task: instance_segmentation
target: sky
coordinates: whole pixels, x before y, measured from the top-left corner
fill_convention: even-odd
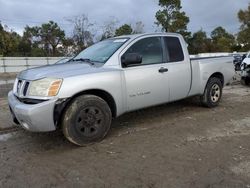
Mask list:
[[[155,14],[160,7],[158,5],[158,0],[78,0],[21,0],[0,0],[0,20],[3,25],[6,24],[10,28],[22,35],[23,29],[26,25],[33,26],[40,25],[51,20],[55,21],[65,30],[67,35],[70,35],[73,27],[66,19],[79,15],[84,14],[88,16],[90,22],[95,23],[97,32],[100,32],[104,23],[115,17],[118,21],[117,27],[125,23],[134,24],[138,21],[142,21],[145,26],[144,28],[145,32],[154,32],[160,29],[154,24],[155,20]],[[182,0],[183,11],[185,11],[190,20],[188,27],[190,31],[195,32],[201,29],[209,33],[218,26],[222,26],[232,33],[237,33],[240,26],[237,16],[238,11],[241,9],[247,9],[247,7],[250,3],[250,0]]]

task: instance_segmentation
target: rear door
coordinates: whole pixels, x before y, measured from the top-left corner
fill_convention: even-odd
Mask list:
[[[188,94],[190,90],[191,84],[191,69],[189,57],[185,57],[183,50],[187,46],[182,46],[182,45],[179,38],[174,36],[165,36],[164,39],[165,49],[167,56],[168,77],[169,81],[170,97],[169,95],[170,101],[173,101],[187,97]]]

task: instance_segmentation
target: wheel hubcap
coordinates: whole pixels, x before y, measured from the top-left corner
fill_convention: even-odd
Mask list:
[[[80,111],[81,112],[77,115],[76,122],[76,127],[78,132],[84,136],[89,137],[93,136],[101,129],[101,125],[104,120],[104,116],[102,112],[99,108],[95,107],[87,107]]]
[[[218,84],[214,84],[212,87],[211,92],[211,98],[212,102],[217,102],[219,100],[221,93],[220,88]]]

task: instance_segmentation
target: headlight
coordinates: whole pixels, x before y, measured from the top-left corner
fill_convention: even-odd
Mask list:
[[[33,81],[31,83],[28,93],[29,96],[34,96],[47,97],[56,96],[58,93],[62,83],[62,79],[50,78],[44,78],[44,79]]]

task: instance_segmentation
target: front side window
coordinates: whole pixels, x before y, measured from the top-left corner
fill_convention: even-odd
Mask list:
[[[184,56],[183,51],[179,38],[175,37],[164,37],[164,40],[169,60],[169,62],[179,62],[184,60]]]
[[[163,52],[162,48],[161,39],[160,37],[151,37],[149,38],[141,39],[134,44],[126,51],[124,55],[128,54],[129,53],[136,53],[142,56],[142,64],[155,64],[162,63],[163,61]]]
[[[75,57],[73,58],[76,59],[88,59],[95,62],[104,63],[128,40],[128,38],[121,38],[119,39],[110,39],[99,42],[95,44],[84,50]]]

